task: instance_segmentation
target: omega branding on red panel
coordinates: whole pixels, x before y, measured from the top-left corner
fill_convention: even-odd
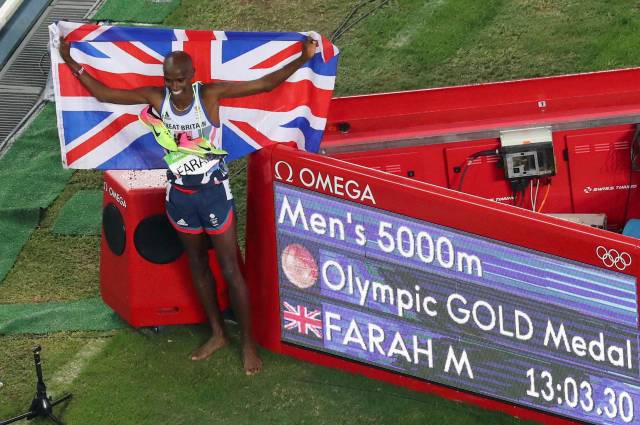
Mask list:
[[[111,187],[105,182],[104,181],[103,188],[104,192],[108,193],[117,202],[124,208],[127,208],[126,201],[122,195],[121,195]]]
[[[364,203],[365,201],[376,206],[376,201],[369,185],[360,183],[356,180],[350,179],[311,169],[306,167],[296,170],[287,162],[282,160],[275,163],[274,168],[274,175],[276,180],[288,183],[294,183],[299,184],[306,188],[325,193],[335,195],[351,200]]]

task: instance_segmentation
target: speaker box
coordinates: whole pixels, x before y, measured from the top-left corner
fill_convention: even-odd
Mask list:
[[[193,287],[187,259],[177,235],[165,215],[166,175],[164,170],[128,171],[108,171],[104,173],[103,218],[100,265],[100,289],[103,300],[128,323],[135,327],[201,323],[207,320]],[[222,277],[213,249],[209,252],[209,260],[216,282],[220,307],[224,312],[229,306],[227,286]]]

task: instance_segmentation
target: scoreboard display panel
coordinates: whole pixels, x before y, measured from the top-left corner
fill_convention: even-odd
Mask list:
[[[599,257],[616,263],[605,269],[395,213],[276,181],[274,189],[281,341],[404,375],[578,420],[595,423],[639,423],[640,393],[636,277],[622,273],[632,258],[603,246],[597,248]]]

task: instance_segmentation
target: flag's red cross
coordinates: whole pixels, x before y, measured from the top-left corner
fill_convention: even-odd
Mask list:
[[[310,310],[306,307],[301,305],[293,306],[287,302],[283,302],[285,309],[284,313],[285,325],[285,329],[290,330],[295,328],[298,333],[302,333],[306,335],[310,332],[318,338],[322,338],[322,323],[318,316],[322,315],[320,310]]]

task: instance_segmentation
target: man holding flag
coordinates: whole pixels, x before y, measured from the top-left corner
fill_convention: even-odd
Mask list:
[[[163,62],[164,87],[154,86],[127,89],[107,87],[71,57],[71,44],[60,38],[59,54],[74,75],[98,102],[125,105],[149,104],[140,115],[140,119],[153,133],[157,142],[164,148],[169,183],[166,200],[167,216],[177,231],[188,256],[193,282],[212,329],[212,337],[190,355],[192,360],[203,360],[228,343],[228,339],[216,298],[215,283],[208,262],[208,243],[213,246],[224,277],[229,286],[231,302],[242,330],[244,370],[249,376],[261,370],[262,363],[252,336],[248,292],[240,268],[238,254],[233,201],[229,186],[227,169],[224,163],[220,109],[221,99],[237,98],[271,91],[293,74],[314,56],[318,43],[309,36],[302,44],[300,55],[277,70],[251,81],[201,83],[193,82],[195,71],[190,55],[182,51],[175,51],[167,55]]]

